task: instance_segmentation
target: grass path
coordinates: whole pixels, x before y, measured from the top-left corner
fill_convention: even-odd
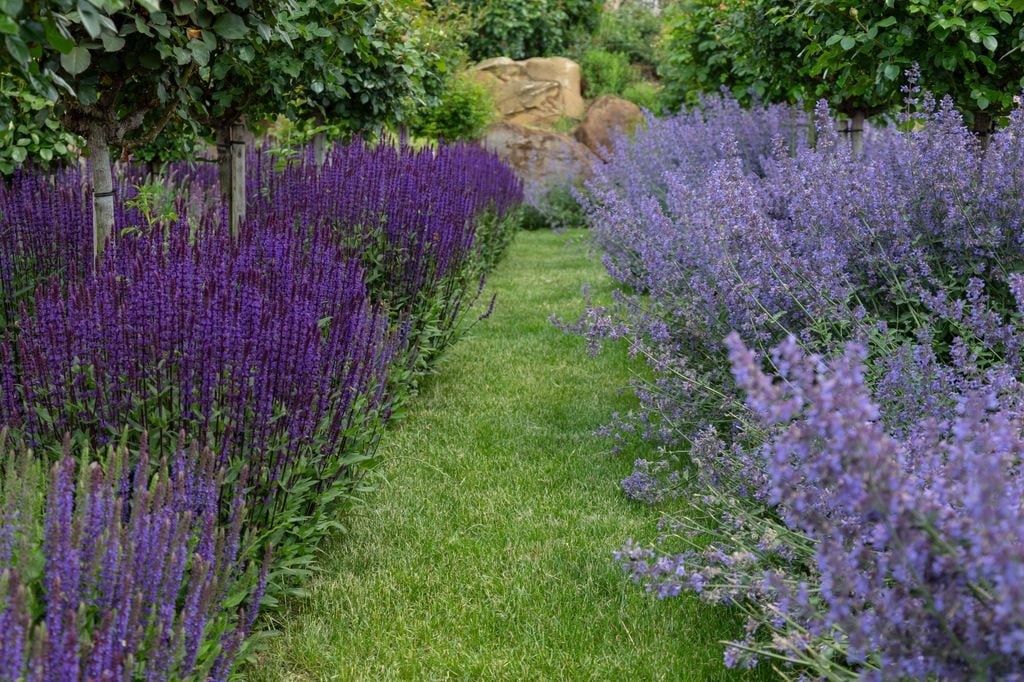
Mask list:
[[[628,537],[651,539],[658,513],[623,498],[617,484],[630,470],[629,458],[609,456],[606,443],[592,434],[613,409],[628,410],[634,399],[621,391],[631,373],[623,352],[607,352],[597,359],[588,358],[582,340],[562,334],[547,322],[552,313],[572,318],[582,310],[581,285],[607,282],[598,261],[570,243],[582,234],[522,233],[490,282],[499,299],[494,315],[448,353],[437,375],[411,403],[405,419],[384,436],[380,485],[349,520],[350,531],[324,551],[322,574],[309,585],[310,598],[295,604],[250,677],[271,680],[483,679],[490,680],[698,680],[737,679],[722,668],[720,638],[738,636],[738,624],[729,614],[689,598],[661,603],[629,583],[610,555]],[[607,296],[607,283],[594,292]]]

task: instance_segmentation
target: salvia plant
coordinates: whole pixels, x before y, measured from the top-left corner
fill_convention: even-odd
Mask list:
[[[117,445],[97,462],[89,450],[73,451],[68,443],[52,467],[4,435],[0,551],[0,680],[161,679],[226,679],[246,634],[251,629],[266,582],[267,566],[247,566],[243,559],[243,495],[225,484],[216,453],[196,446],[180,446],[160,462],[153,462],[144,437],[137,452]]]
[[[1015,679],[1024,667],[1022,482],[1020,474],[1022,413],[1021,360],[1024,253],[1020,236],[1024,211],[1024,111],[1013,112],[1004,128],[985,141],[973,136],[949,101],[937,102],[911,84],[902,116],[869,129],[863,153],[838,137],[823,104],[811,119],[786,106],[741,108],[728,98],[714,98],[674,118],[650,121],[631,143],[622,139],[580,196],[609,271],[620,285],[612,305],[591,310],[573,326],[597,347],[606,339],[622,338],[654,368],[654,379],[635,385],[641,408],[607,428],[616,437],[632,430],[657,444],[663,462],[641,461],[622,487],[629,496],[649,503],[685,493],[698,510],[666,519],[658,546],[627,544],[617,555],[631,576],[664,598],[693,591],[710,601],[737,606],[748,618],[745,635],[726,645],[726,664],[750,667],[767,658],[783,675],[834,679]]]
[[[463,144],[415,151],[403,144],[368,146],[358,142],[336,147],[319,169],[310,150],[282,160],[263,150],[249,154],[251,209],[238,237],[230,235],[213,164],[166,164],[160,171],[128,165],[118,166],[114,236],[98,264],[91,259],[88,173],[75,166],[44,172],[22,169],[0,187],[0,410],[14,445],[0,457],[0,660],[0,679],[224,679],[246,651],[258,608],[272,608],[311,570],[317,541],[337,525],[336,512],[360,489],[383,426],[436,354],[467,328],[486,274],[509,243],[523,189],[509,168],[478,147]]]

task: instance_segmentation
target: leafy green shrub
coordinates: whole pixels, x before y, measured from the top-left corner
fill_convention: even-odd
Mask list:
[[[607,94],[620,95],[628,85],[637,80],[637,73],[630,63],[629,58],[625,53],[596,49],[587,51],[581,58],[580,63],[585,95],[592,98]]]
[[[524,230],[587,228],[588,224],[582,208],[574,195],[570,185],[560,185],[548,190],[538,198],[523,205],[521,225]]]
[[[64,130],[54,114],[51,102],[20,87],[14,82],[8,81],[0,90],[0,98],[12,103],[8,110],[12,118],[5,126],[0,124],[0,174],[8,175],[27,161],[44,167],[51,164],[65,161],[73,154],[75,149],[84,146],[81,138]]]
[[[630,3],[613,12],[604,12],[591,42],[595,47],[614,52],[624,52],[632,64],[652,65],[656,64],[656,48],[663,20],[653,13],[650,8],[642,4]]]
[[[578,119],[566,116],[561,116],[551,127],[553,131],[565,134],[571,135],[580,124],[580,120]]]
[[[741,102],[749,102],[752,96],[769,101],[796,101],[804,96],[807,83],[802,68],[800,27],[796,21],[776,22],[779,3],[762,0],[685,0],[670,7],[666,14],[665,32],[659,48],[657,72],[665,87],[664,99],[668,108],[675,109],[684,104],[696,104],[701,93],[717,92],[725,86]]]
[[[1024,53],[1021,28],[1024,17],[1024,4],[1017,0],[979,0],[975,2],[933,2],[922,0],[894,3],[866,3],[853,0],[790,0],[791,9],[782,15],[783,7],[772,11],[804,31],[807,43],[803,61],[807,76],[817,82],[817,93],[844,113],[872,113],[898,107],[903,97],[904,73],[913,67],[920,69],[920,84],[939,98],[949,95],[979,133],[989,129],[991,120],[1014,109],[1014,98],[1024,86]]]
[[[452,141],[457,140],[470,140],[479,138],[489,123],[493,120],[495,113],[493,97],[486,87],[464,76],[453,76],[439,94],[437,104],[421,106],[414,114],[410,122],[410,129],[415,135],[432,139],[441,138]]]
[[[620,95],[625,99],[644,109],[656,114],[661,113],[663,109],[662,98],[662,88],[648,81],[641,80],[626,86]]]
[[[473,19],[474,30],[466,37],[469,54],[473,61],[502,56],[518,59],[540,56],[552,56],[564,54],[580,34],[588,34],[596,29],[601,15],[603,0],[447,0],[436,5],[455,4],[464,9]]]

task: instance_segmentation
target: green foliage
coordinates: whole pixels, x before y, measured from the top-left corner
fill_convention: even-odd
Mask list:
[[[522,216],[522,209],[520,208],[501,217],[493,211],[488,211],[479,217],[476,227],[475,252],[476,271],[482,273],[490,273],[496,268],[509,249],[521,224]]]
[[[562,116],[551,125],[551,129],[557,132],[569,135],[573,134],[573,133],[580,124],[580,120],[578,119],[566,116]]]
[[[900,105],[904,73],[917,63],[921,72],[920,85],[939,96],[949,95],[971,117],[978,112],[995,115],[1007,112],[1024,84],[1024,0],[918,0],[865,3],[855,0],[685,0],[669,12],[658,71],[665,84],[666,102],[671,106],[696,103],[700,93],[716,91],[724,87],[740,100],[791,101],[824,97],[841,113],[880,113]]]
[[[169,121],[152,140],[141,141],[132,147],[132,161],[150,164],[159,164],[164,162],[194,160],[209,148],[206,128],[196,121],[177,117]]]
[[[477,61],[502,55],[516,60],[532,57],[562,55],[584,34],[589,34],[597,27],[603,4],[602,0],[448,0],[437,5],[455,4],[472,18],[473,31],[466,37],[470,57]]]
[[[268,39],[273,29],[273,10],[279,3],[246,1],[190,0],[163,7],[158,0],[48,0],[30,3],[8,0],[0,4],[0,31],[4,31],[6,51],[0,58],[0,65],[23,80],[27,90],[55,103],[57,112],[70,131],[85,134],[101,120],[108,138],[117,144],[147,123],[147,137],[156,135],[173,114],[182,112],[193,95],[190,84],[209,63],[212,54],[222,51],[232,42]],[[13,106],[8,99],[0,108],[0,113],[9,113]]]
[[[739,100],[747,102],[754,96],[766,101],[795,101],[805,96],[807,80],[801,69],[800,52],[803,46],[797,22],[773,22],[779,3],[762,0],[686,0],[670,7],[666,14],[665,32],[658,61],[658,73],[664,84],[664,101],[668,109],[697,104],[700,94],[727,89]]]
[[[302,0],[296,10],[286,16],[287,36],[295,49],[268,49],[263,58],[266,63],[257,73],[275,74],[279,81],[275,88],[286,105],[264,113],[268,118],[283,113],[294,120],[319,118],[348,134],[378,134],[386,124],[405,122],[416,104],[427,96],[426,83],[438,68],[447,68],[446,55],[436,51],[439,42],[424,35],[424,13],[418,0],[332,0],[326,1]]]
[[[12,77],[6,77],[0,87],[0,100],[10,102],[7,125],[0,124],[0,174],[8,175],[26,162],[42,167],[64,162],[74,154],[75,150],[83,146],[81,138],[64,130],[54,115],[52,103],[26,89],[23,83]]]
[[[538,199],[525,205],[522,210],[523,214],[521,223],[522,229],[531,231],[547,229],[580,229],[588,227],[587,221],[582,208],[576,198],[570,185],[563,185],[551,188]]]
[[[904,72],[916,63],[921,68],[921,85],[938,96],[950,95],[969,115],[975,112],[1004,113],[1013,106],[1013,98],[1024,86],[1024,0],[917,0],[865,3],[854,0],[797,0],[789,12],[779,12],[780,21],[799,23],[810,39],[806,48],[807,74],[822,81],[819,94],[827,96],[834,105],[847,112],[858,109],[870,112],[898,105]]]
[[[324,121],[346,135],[372,131],[406,119],[415,102],[429,99],[428,82],[436,71],[448,68],[436,40],[428,44],[421,36],[427,13],[420,0],[292,0],[282,3],[265,0],[190,0],[172,3],[155,0],[48,0],[38,3],[0,2],[0,32],[6,32],[6,50],[0,64],[25,84],[20,93],[8,94],[0,100],[0,116],[10,121],[22,92],[33,93],[55,104],[56,114],[68,129],[82,134],[102,120],[110,143],[140,149],[140,160],[169,160],[190,156],[212,129],[223,128],[246,116],[253,120],[285,113],[293,118]],[[168,124],[174,134],[159,136]]]
[[[421,51],[429,67],[423,77],[423,97],[416,100],[414,113],[424,106],[438,102],[449,86],[451,79],[467,68],[469,61],[466,45],[467,39],[473,30],[472,18],[455,2],[445,2],[436,7],[424,7],[414,15],[413,29],[419,37]]]
[[[638,81],[625,87],[621,94],[623,98],[650,112],[657,114],[661,113],[663,105],[662,95],[663,89],[656,84],[646,81]]]
[[[581,58],[580,63],[585,95],[592,98],[607,94],[620,95],[626,87],[637,80],[638,76],[636,70],[631,66],[628,54],[621,52],[611,52],[597,49],[587,51]]]
[[[137,194],[123,202],[126,208],[135,209],[141,216],[143,223],[123,228],[121,235],[143,233],[147,233],[162,226],[178,221],[179,217],[175,204],[178,194],[178,190],[159,179],[155,178],[147,182],[133,186]]]
[[[660,38],[662,23],[661,17],[653,13],[647,5],[633,2],[625,4],[615,11],[606,11],[602,13],[596,30],[593,35],[585,37],[578,52],[580,56],[589,49],[600,49],[608,51],[625,53],[632,64],[653,68],[658,56],[656,48]]]
[[[444,89],[438,94],[436,103],[423,105],[415,112],[410,122],[410,130],[417,136],[433,139],[442,138],[449,141],[478,139],[495,116],[494,98],[486,87],[465,76],[451,76]]]

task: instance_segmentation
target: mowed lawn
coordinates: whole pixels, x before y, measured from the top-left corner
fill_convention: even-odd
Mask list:
[[[661,602],[630,582],[611,555],[627,538],[654,539],[658,511],[624,498],[618,482],[631,471],[631,455],[609,455],[607,441],[593,434],[613,410],[627,411],[636,400],[624,388],[637,367],[619,346],[591,359],[581,339],[563,334],[547,320],[553,313],[573,320],[582,310],[581,287],[588,282],[600,301],[611,288],[597,257],[587,251],[584,233],[522,232],[488,286],[498,297],[496,312],[450,351],[401,419],[385,433],[375,490],[344,520],[349,530],[324,549],[319,576],[308,584],[309,598],[293,601],[259,660],[242,672],[250,680],[478,679],[483,680],[717,680],[744,678],[723,668],[721,639],[739,637],[742,623],[731,613],[688,597]]]

